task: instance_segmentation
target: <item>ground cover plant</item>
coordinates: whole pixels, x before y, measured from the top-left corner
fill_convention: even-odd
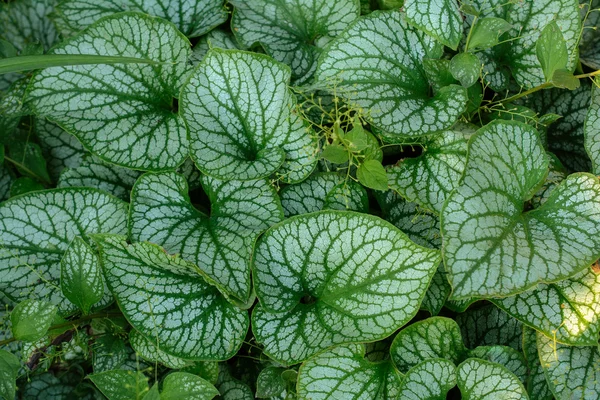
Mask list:
[[[361,0],[8,0],[0,7],[0,302],[0,397],[6,399],[388,399],[596,399],[600,397],[600,181],[600,0]]]

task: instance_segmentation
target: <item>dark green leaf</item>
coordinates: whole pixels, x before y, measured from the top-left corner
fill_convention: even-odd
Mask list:
[[[57,311],[54,305],[39,300],[28,299],[18,304],[13,310],[10,315],[13,335],[16,339],[28,342],[33,342],[44,337],[52,323]]]
[[[478,57],[470,53],[459,53],[453,57],[449,65],[449,69],[453,77],[459,81],[465,87],[470,87],[477,81],[480,75],[481,65]]]

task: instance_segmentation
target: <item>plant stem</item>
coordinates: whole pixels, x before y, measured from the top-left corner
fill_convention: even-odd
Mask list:
[[[51,184],[47,180],[39,176],[30,169],[24,165],[24,164],[9,157],[5,155],[3,159],[15,165],[18,168],[35,177],[39,180],[48,184]]]
[[[575,78],[582,79],[596,76],[600,75],[600,70],[599,70],[588,73],[577,75],[575,75]]]

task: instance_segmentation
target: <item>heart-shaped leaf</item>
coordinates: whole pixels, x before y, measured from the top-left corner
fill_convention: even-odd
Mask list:
[[[251,180],[270,176],[277,172],[287,183],[303,180],[313,170],[317,145],[306,124],[297,114],[292,112],[295,102],[287,86],[290,78],[290,69],[264,55],[232,50],[212,49],[192,75],[182,92],[181,110],[190,130],[192,159],[203,173],[221,179]]]
[[[404,7],[408,22],[440,41],[440,42],[456,51],[463,34],[463,23],[461,14],[459,11],[458,3],[452,0],[405,0]]]
[[[53,48],[52,54],[84,54],[126,56],[151,60],[160,64],[103,64],[48,68],[35,75],[29,87],[28,99],[36,113],[48,117],[79,138],[85,147],[104,160],[127,167],[145,170],[171,169],[181,164],[187,155],[188,142],[185,124],[173,108],[174,97],[178,97],[182,81],[187,71],[186,62],[190,52],[189,42],[173,25],[161,19],[134,13],[121,13],[101,20],[89,27],[84,31]]]
[[[513,318],[500,309],[492,305],[487,305],[482,307],[470,309],[456,316],[456,321],[460,328],[466,346],[470,348],[475,348],[479,346],[485,346],[502,345],[509,346],[517,350],[521,350],[522,346],[522,334],[523,326],[517,319]]]
[[[234,181],[221,181],[207,177],[202,177],[202,182],[211,204],[211,215],[207,216],[194,208],[189,199],[187,183],[181,175],[174,173],[148,173],[139,178],[133,190],[129,226],[131,238],[135,241],[150,241],[164,247],[168,252],[181,254],[182,258],[194,263],[225,288],[226,292],[243,302],[247,301],[251,294],[250,269],[249,264],[253,243],[261,232],[282,219],[282,211],[275,191],[268,181],[262,180],[248,182]]]
[[[252,326],[257,340],[265,345],[265,352],[275,359],[290,364],[301,361],[334,344],[377,340],[388,336],[405,323],[415,314],[439,261],[439,252],[416,245],[394,226],[376,217],[352,212],[323,211],[288,219],[267,231],[256,244],[253,273],[255,289],[261,304],[254,309]]]
[[[426,74],[422,66],[422,59],[427,58],[440,58],[441,46],[431,39],[408,25],[402,13],[398,11],[388,12],[374,12],[358,20],[327,47],[320,59],[316,74],[316,80],[334,87],[337,94],[368,111],[368,116],[373,126],[395,136],[420,136],[437,132],[451,127],[465,110],[467,99],[466,89],[452,84],[439,90],[435,97],[430,97]]]
[[[528,400],[527,392],[518,378],[504,367],[495,363],[475,358],[470,358],[457,367],[458,386],[460,389],[463,399],[476,400]]]
[[[232,377],[227,364],[219,363],[219,377],[216,386],[218,389],[223,400],[255,400],[254,394],[248,385]]]
[[[512,26],[505,19],[494,17],[490,17],[486,18],[481,18],[476,20],[472,29],[469,41],[465,46],[467,50],[484,49],[495,46],[499,41],[499,37],[504,33],[510,30]]]
[[[300,399],[322,400],[331,399],[342,399],[354,400],[362,399],[385,400],[398,399],[401,378],[401,374],[396,370],[389,360],[375,363],[366,360],[364,346],[360,344],[349,344],[336,347],[330,350],[321,353],[303,363],[299,371],[298,380],[298,395]]]
[[[199,400],[209,400],[220,394],[219,391],[210,383],[198,376],[189,373],[181,372],[176,372],[168,375],[163,382],[163,388],[159,398],[162,400],[178,400],[182,399]]]
[[[427,399],[431,400],[438,399],[446,399],[449,391],[457,385],[456,367],[453,362],[445,359],[428,359],[416,365],[410,369],[404,377],[399,392],[399,399],[416,400],[420,400]]]
[[[8,200],[0,205],[0,288],[4,295],[17,302],[31,297],[48,298],[51,303],[59,306],[62,313],[73,311],[74,306],[63,297],[60,288],[60,262],[74,238],[78,236],[84,238],[93,233],[105,233],[126,234],[127,204],[118,199],[97,190],[86,188],[66,188],[30,193]]]
[[[10,315],[13,335],[15,339],[30,342],[34,342],[45,336],[55,317],[57,312],[57,307],[49,303],[37,300],[29,299],[18,304],[13,310]]]
[[[470,53],[459,53],[453,57],[449,65],[449,69],[453,77],[461,83],[466,88],[470,87],[476,83],[480,76],[481,63],[478,57]]]
[[[312,75],[316,67],[316,61],[321,51],[320,43],[338,35],[359,16],[359,6],[357,1],[351,0],[340,0],[328,2],[324,2],[317,0],[233,0],[229,2],[235,6],[232,21],[232,29],[239,41],[247,47],[259,44],[275,59],[290,66],[292,70],[292,77],[300,82],[306,82]]]
[[[136,371],[113,370],[109,371],[87,375],[88,377],[109,400],[132,400],[142,399],[149,390],[148,385],[148,378],[142,372]]]
[[[318,211],[325,209],[344,210],[352,210],[366,213],[368,209],[368,198],[366,190],[360,185],[351,180],[346,180],[343,175],[335,173],[318,173],[313,175],[301,183],[284,187],[279,194],[284,211],[286,217]]]
[[[468,162],[460,186],[449,197],[442,211],[441,222],[444,256],[455,299],[464,299],[470,297],[505,296],[521,292],[541,282],[556,282],[571,276],[587,267],[600,256],[600,181],[590,174],[572,174],[560,184],[541,207],[524,213],[525,204],[535,193],[547,174],[548,162],[535,129],[519,122],[497,120],[480,129],[470,140]]]
[[[129,335],[129,343],[136,353],[139,356],[143,359],[152,363],[157,362],[171,369],[180,369],[190,365],[191,362],[178,357],[176,357],[166,353],[160,349],[160,343],[157,343],[150,339],[144,336],[136,330],[132,329]]]
[[[126,244],[121,236],[106,235],[97,237],[101,250],[101,259],[108,285],[128,321],[143,335],[150,340],[156,341],[164,352],[183,359],[220,360],[230,358],[239,350],[248,328],[248,317],[246,313],[231,305],[211,282],[198,268],[176,256],[169,256],[161,247],[148,243]]]
[[[529,394],[530,400],[549,400],[553,399],[553,395],[548,386],[540,360],[537,348],[536,331],[530,328],[524,327],[523,332],[523,350],[527,364],[528,371],[526,386],[526,388]]]
[[[162,18],[172,22],[182,33],[189,37],[195,37],[203,35],[215,27],[226,21],[227,13],[221,0],[64,0],[59,3],[55,12],[57,25],[64,34],[70,34],[81,30],[103,17],[109,16],[122,11],[134,11]]]
[[[508,346],[481,346],[469,351],[469,357],[481,359],[493,362],[501,365],[514,374],[522,383],[526,382],[528,371],[526,362],[522,352]]]

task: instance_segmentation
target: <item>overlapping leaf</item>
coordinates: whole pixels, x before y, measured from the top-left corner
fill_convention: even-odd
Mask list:
[[[407,18],[409,22],[437,39],[443,44],[455,50],[457,49],[463,33],[463,24],[461,12],[459,12],[458,3],[451,0],[407,0],[404,5]]]
[[[542,282],[556,282],[571,276],[587,267],[598,258],[600,246],[600,184],[597,178],[587,174],[573,174],[560,184],[541,207],[524,213],[524,205],[533,195],[547,174],[548,162],[535,130],[527,125],[518,122],[494,121],[482,129],[470,140],[468,164],[461,184],[449,198],[442,211],[441,223],[445,261],[448,268],[448,275],[456,299],[481,296],[504,296],[520,292]]]
[[[301,361],[334,344],[362,341],[371,341],[386,337],[409,320],[416,312],[439,261],[438,252],[415,245],[398,229],[376,217],[350,212],[323,211],[291,218],[267,231],[258,241],[254,256],[254,284],[261,304],[254,309],[252,326],[257,340],[265,345],[265,352],[275,359],[289,364]]]
[[[528,400],[527,392],[517,377],[501,365],[491,362],[475,358],[470,358],[457,367],[457,375],[458,385],[461,391],[463,398],[473,400]]]
[[[282,218],[282,212],[277,195],[269,182],[262,180],[248,182],[234,181],[221,181],[207,177],[202,177],[202,183],[211,203],[211,211],[210,216],[205,215],[194,208],[188,196],[187,183],[183,177],[175,173],[164,173],[160,174],[148,173],[139,178],[133,190],[129,226],[131,237],[134,241],[149,241],[164,247],[168,252],[181,254],[183,258],[196,264],[224,287],[226,291],[242,302],[246,302],[250,298],[251,289],[249,264],[253,244],[259,234]]]
[[[108,285],[128,321],[143,335],[148,339],[156,342],[163,352],[186,359],[217,360],[230,358],[239,350],[248,328],[248,315],[230,304],[216,287],[211,285],[210,279],[205,277],[198,268],[176,256],[167,255],[163,249],[153,244],[143,243],[128,245],[123,241],[124,236],[98,236],[101,249],[101,258]]]
[[[420,33],[408,25],[402,13],[398,11],[388,12],[374,12],[360,19],[328,46],[321,57],[316,73],[316,79],[325,84],[335,87],[336,93],[367,111],[372,124],[391,135],[418,136],[434,133],[451,127],[465,109],[467,101],[467,94],[464,88],[454,85],[440,89],[432,99],[429,95],[429,85],[422,64],[423,58],[439,58],[442,47],[429,37]]]
[[[399,399],[415,400],[432,399],[446,399],[449,391],[457,385],[456,368],[453,362],[445,359],[429,359],[412,367],[403,378],[399,392]]]
[[[44,157],[46,159],[48,172],[53,181],[57,181],[60,174],[64,168],[74,168],[79,166],[87,152],[76,137],[68,133],[55,124],[43,118],[36,118],[34,123],[35,131],[39,140]]]
[[[191,362],[178,357],[176,357],[166,353],[160,349],[160,341],[158,344],[147,338],[136,330],[134,329],[130,331],[129,337],[129,341],[136,354],[145,360],[152,362],[157,362],[162,364],[171,369],[180,369],[190,365]]]
[[[138,169],[151,170],[171,169],[183,163],[187,153],[188,142],[185,124],[173,109],[174,97],[178,97],[182,79],[187,71],[186,62],[190,52],[188,40],[173,25],[163,20],[134,13],[122,13],[104,19],[89,27],[84,31],[53,48],[53,54],[85,54],[127,56],[151,60],[161,64],[103,64],[48,68],[35,75],[29,88],[28,99],[36,113],[47,117],[78,137],[82,144],[100,158],[116,164]]]
[[[249,180],[267,177],[276,173],[289,183],[302,180],[313,170],[315,161],[316,143],[304,121],[296,114],[292,112],[295,102],[287,85],[290,78],[290,69],[264,55],[239,51],[212,49],[183,88],[181,110],[190,130],[191,148],[191,157],[202,172],[215,178]]]
[[[536,331],[525,327],[523,331],[523,350],[527,364],[528,371],[527,381],[525,385],[530,397],[530,400],[550,400],[554,397],[548,386],[540,360],[538,355],[536,335]]]
[[[526,382],[528,371],[526,362],[522,352],[508,346],[502,346],[496,345],[494,346],[481,346],[469,351],[469,357],[471,357],[486,360],[503,366],[517,377],[522,383]]]
[[[518,350],[522,349],[522,335],[523,325],[516,319],[511,317],[503,311],[492,305],[487,305],[479,308],[470,309],[456,317],[456,321],[461,330],[465,344],[470,348],[481,346],[506,345]]]

